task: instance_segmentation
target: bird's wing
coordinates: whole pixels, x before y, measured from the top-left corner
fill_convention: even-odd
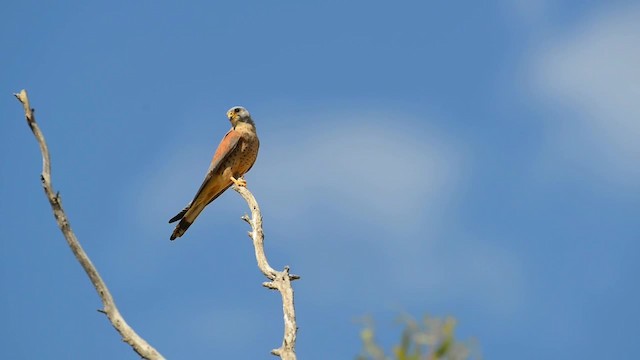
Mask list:
[[[176,215],[168,221],[170,222],[168,223],[172,223],[179,220],[183,218],[186,213],[190,208],[191,206],[191,201],[187,206]]]
[[[214,155],[204,180],[193,199],[182,211],[168,221],[171,223],[181,219],[182,219],[197,201],[201,203],[197,212],[198,214],[202,209],[202,208],[220,195],[228,186],[221,189],[214,194],[208,194],[213,197],[210,199],[199,199],[199,197],[204,196],[206,192],[204,190],[212,186],[216,186],[215,181],[221,179],[216,179],[215,177],[219,167],[237,147],[241,138],[241,134],[233,129],[231,129],[224,137],[217,149]]]
[[[238,131],[231,129],[225,136],[219,145],[214,155],[211,163],[204,180],[201,186],[192,200],[192,204],[195,203],[204,190],[214,178],[219,167],[236,149],[240,141],[241,135]],[[205,203],[209,203],[208,199]]]

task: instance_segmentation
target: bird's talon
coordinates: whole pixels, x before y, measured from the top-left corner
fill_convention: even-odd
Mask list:
[[[232,176],[230,178],[231,180],[236,186],[241,187],[246,187],[247,183],[245,179],[241,177],[237,179]]]

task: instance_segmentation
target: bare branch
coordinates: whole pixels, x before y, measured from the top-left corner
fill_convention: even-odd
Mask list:
[[[294,301],[294,292],[290,282],[300,278],[297,275],[289,274],[289,266],[285,267],[283,271],[275,271],[268,263],[264,249],[264,235],[262,227],[262,216],[258,204],[251,192],[245,187],[241,187],[234,185],[233,189],[241,195],[246,201],[251,211],[251,219],[246,214],[241,218],[253,228],[249,235],[253,241],[257,263],[260,270],[270,281],[262,284],[269,289],[278,290],[282,295],[284,319],[284,335],[283,342],[280,348],[271,351],[272,354],[278,356],[284,360],[296,360],[295,345],[297,329],[295,316]]]
[[[40,146],[43,162],[43,167],[41,179],[44,190],[52,208],[54,216],[71,250],[89,277],[103,303],[103,310],[98,310],[106,315],[116,330],[120,333],[122,340],[131,346],[135,352],[145,359],[154,360],[165,359],[162,355],[135,332],[126,322],[118,310],[111,294],[92,262],[84,251],[71,228],[70,224],[62,206],[59,194],[55,192],[51,183],[51,170],[49,153],[44,136],[37,125],[34,114],[34,109],[31,108],[26,90],[22,90],[19,94],[13,94],[23,105],[27,122]]]

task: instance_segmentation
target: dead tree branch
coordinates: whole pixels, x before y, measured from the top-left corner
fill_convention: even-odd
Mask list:
[[[253,228],[249,235],[253,241],[257,263],[260,270],[270,281],[263,283],[264,286],[270,289],[278,290],[281,294],[283,303],[284,323],[284,334],[282,346],[271,351],[272,354],[278,356],[284,360],[296,360],[295,345],[297,329],[295,316],[294,301],[294,293],[290,282],[300,278],[297,275],[289,274],[289,266],[285,267],[283,271],[275,271],[268,263],[264,249],[264,235],[262,227],[262,216],[257,201],[250,191],[245,187],[239,187],[234,185],[233,189],[241,195],[246,201],[251,211],[251,219],[246,214],[241,218]]]
[[[34,112],[30,105],[26,90],[22,90],[19,94],[13,94],[23,105],[27,122],[39,144],[42,155],[43,165],[41,177],[42,185],[52,208],[54,216],[71,250],[89,277],[103,303],[103,310],[98,310],[106,315],[116,330],[120,333],[122,340],[131,346],[135,352],[145,359],[154,360],[165,359],[162,355],[135,332],[126,322],[117,308],[112,296],[97,270],[81,246],[72,229],[62,206],[60,195],[54,191],[51,181],[51,171],[49,151],[45,139],[36,122]]]

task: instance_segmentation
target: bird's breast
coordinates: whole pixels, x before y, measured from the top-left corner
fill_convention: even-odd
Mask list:
[[[247,134],[243,134],[241,142],[237,156],[235,156],[233,163],[231,166],[233,169],[233,173],[237,175],[237,176],[241,176],[248,172],[256,161],[259,148],[259,140],[255,134],[245,133]]]

